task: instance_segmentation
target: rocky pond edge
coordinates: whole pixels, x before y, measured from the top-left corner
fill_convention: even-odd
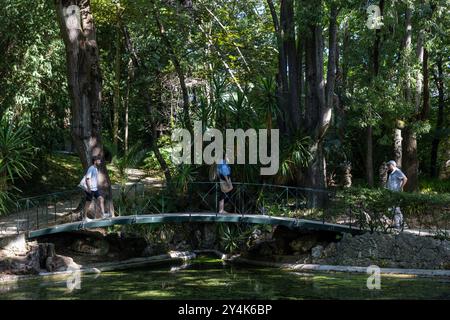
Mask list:
[[[154,265],[178,262],[188,261],[196,258],[197,254],[214,254],[224,261],[258,266],[278,268],[284,270],[314,272],[329,272],[352,273],[367,273],[367,267],[355,266],[329,265],[313,264],[291,263],[284,263],[252,259],[241,257],[239,254],[235,255],[226,254],[216,250],[194,250],[192,251],[176,251],[165,254],[148,257],[134,258],[122,261],[113,262],[99,263],[88,266],[82,266],[78,269],[73,269],[64,271],[46,272],[41,272],[36,275],[0,275],[0,284],[5,283],[36,279],[41,277],[53,279],[69,276],[76,272],[83,274],[99,274],[103,272],[121,270],[149,265]],[[405,276],[428,277],[450,277],[450,270],[430,269],[415,269],[393,268],[380,268],[380,274],[386,276]]]

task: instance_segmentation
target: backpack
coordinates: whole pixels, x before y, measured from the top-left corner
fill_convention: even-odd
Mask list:
[[[232,191],[233,189],[233,185],[231,181],[231,179],[229,179],[229,181],[224,180],[220,180],[220,188],[223,193],[228,193]]]
[[[85,191],[87,192],[88,191],[86,181],[86,175],[84,176],[83,177],[78,186],[79,187]]]

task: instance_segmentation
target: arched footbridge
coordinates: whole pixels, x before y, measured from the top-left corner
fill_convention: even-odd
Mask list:
[[[346,233],[357,234],[361,233],[361,229],[343,225],[311,220],[260,215],[241,214],[196,213],[164,213],[162,214],[148,214],[133,216],[122,216],[86,222],[83,221],[63,224],[31,231],[28,232],[28,238],[36,238],[42,236],[64,232],[69,232],[88,229],[101,228],[117,225],[146,224],[180,223],[187,222],[207,222],[230,223],[260,224],[285,226],[291,229],[322,231],[327,231],[339,233]]]
[[[334,197],[332,191],[266,184],[234,183],[234,190],[227,195],[225,209],[231,213],[217,214],[221,196],[220,185],[215,182],[194,182],[180,186],[150,186],[143,184],[135,184],[117,187],[114,193],[115,218],[97,219],[88,222],[80,221],[81,213],[75,207],[81,208],[80,201],[84,194],[79,190],[75,190],[37,197],[24,199],[18,202],[16,211],[17,231],[24,231],[30,239],[48,235],[87,229],[104,228],[116,225],[152,224],[203,222],[278,225],[298,230],[325,231],[340,233],[360,234],[364,231],[358,227],[357,221],[346,213],[333,213]]]

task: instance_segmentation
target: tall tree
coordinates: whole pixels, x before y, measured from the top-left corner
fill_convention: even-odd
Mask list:
[[[438,73],[434,72],[434,79],[436,87],[438,91],[438,112],[435,132],[434,137],[432,142],[431,157],[431,164],[430,172],[432,177],[437,177],[438,175],[437,163],[439,146],[440,145],[444,119],[445,100],[444,93],[444,85],[443,62],[442,55],[439,55],[436,62],[437,72]]]
[[[336,3],[332,1],[330,11],[328,57],[329,63],[327,71],[327,77],[328,81],[325,88],[324,82],[323,67],[323,39],[321,22],[319,18],[314,18],[308,22],[308,27],[305,42],[306,72],[306,84],[307,82],[305,113],[306,125],[312,141],[311,149],[312,159],[307,171],[307,182],[310,187],[322,188],[326,187],[326,166],[325,157],[323,149],[323,139],[330,125],[333,103],[333,99],[336,74],[337,27],[337,18],[339,10]],[[321,0],[319,10],[323,10]]]
[[[121,58],[122,36],[121,31],[122,17],[123,9],[120,4],[120,0],[116,4],[116,36],[115,43],[116,49],[114,61],[115,60],[114,74],[115,73],[114,95],[113,108],[113,144],[117,151],[118,150],[119,130],[119,113],[121,101],[120,91],[121,81]]]
[[[55,0],[56,10],[61,33],[65,45],[68,83],[72,109],[71,133],[84,169],[86,170],[90,164],[93,156],[104,157],[101,132],[102,128],[101,105],[102,79],[99,60],[99,55],[96,38],[96,30],[89,0]],[[106,166],[103,161],[99,173],[99,187],[105,191],[106,208],[110,207],[109,212],[113,213],[111,183]]]
[[[366,147],[367,145],[366,154],[366,177],[368,185],[372,187],[374,184],[374,176],[373,153],[373,126],[369,123],[366,129]],[[380,56],[381,36],[381,31],[378,27],[375,31],[375,39],[374,44],[372,50],[372,78],[371,76],[373,82],[377,81],[376,79],[379,75]],[[381,0],[379,4],[380,12],[382,17],[384,10],[384,0]],[[373,112],[369,108],[369,113]]]
[[[279,128],[283,134],[290,136],[300,126],[300,109],[301,87],[300,79],[301,75],[299,68],[299,57],[301,53],[302,46],[296,40],[294,12],[294,0],[280,0],[280,11],[279,18],[274,4],[272,0],[266,0],[273,20],[275,35],[277,40],[278,58],[277,86],[278,104],[284,116],[278,119]],[[300,42],[300,38],[296,39]]]

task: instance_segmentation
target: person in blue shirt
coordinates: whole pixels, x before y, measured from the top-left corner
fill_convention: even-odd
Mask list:
[[[231,169],[226,160],[225,156],[220,160],[219,161],[217,165],[217,174],[219,178],[221,190],[220,194],[219,203],[219,213],[228,213],[224,210],[225,200],[228,200],[228,194],[231,190],[232,188],[231,177]]]

